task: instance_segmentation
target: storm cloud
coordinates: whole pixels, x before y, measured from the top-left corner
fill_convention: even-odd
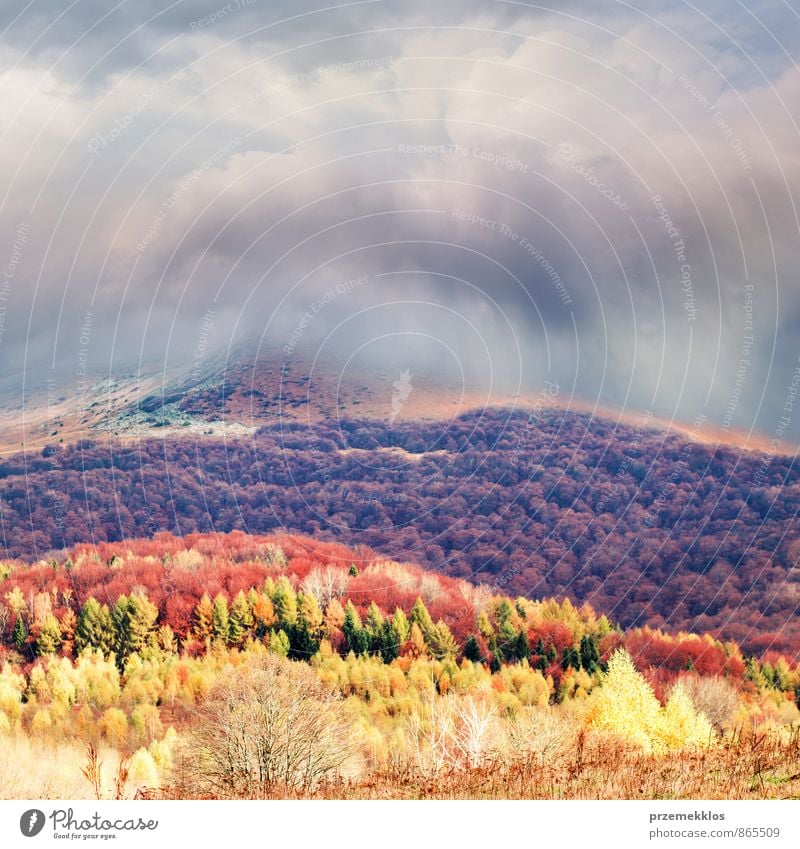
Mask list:
[[[173,3],[57,3],[36,1],[2,21],[3,105],[0,170],[3,278],[0,282],[0,367],[4,376],[39,369],[113,368],[133,360],[185,364],[213,314],[213,345],[223,351],[245,338],[291,355],[386,359],[532,391],[553,380],[570,396],[693,422],[703,413],[719,428],[741,428],[800,442],[800,408],[793,410],[800,354],[798,132],[800,20],[790,5],[770,3],[559,3],[550,7],[516,2],[359,2],[328,6],[252,0]]]

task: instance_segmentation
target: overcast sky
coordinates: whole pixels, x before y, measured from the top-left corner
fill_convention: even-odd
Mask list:
[[[144,358],[186,364],[201,339],[218,348],[252,335],[295,356],[336,355],[391,362],[537,391],[547,379],[586,399],[693,421],[703,412],[718,424],[800,441],[800,402],[790,403],[800,380],[799,186],[800,174],[800,8],[796,1],[611,2],[356,2],[328,5],[311,2],[108,2],[33,0],[26,7],[3,3],[0,139],[0,371],[110,367]]]

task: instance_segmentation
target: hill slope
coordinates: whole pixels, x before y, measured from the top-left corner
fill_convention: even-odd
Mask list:
[[[175,533],[240,530],[261,533],[279,529],[384,551],[393,559],[417,562],[427,568],[528,596],[563,595],[591,603],[625,625],[650,625],[715,632],[757,651],[771,646],[794,652],[800,647],[797,516],[800,500],[800,473],[793,459],[698,445],[645,427],[634,428],[557,410],[540,410],[534,420],[519,412],[495,410],[429,423],[341,419],[336,424],[277,423],[241,440],[214,441],[174,438],[126,444],[84,442],[72,447],[51,446],[34,455],[15,455],[0,462],[0,529],[7,554],[34,559],[79,542],[148,536],[163,530]]]

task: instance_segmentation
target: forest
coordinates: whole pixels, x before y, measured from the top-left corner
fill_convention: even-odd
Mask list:
[[[796,661],[772,651],[756,657],[711,636],[643,628],[623,629],[587,604],[509,596],[494,587],[431,574],[416,565],[388,560],[367,551],[295,535],[252,536],[237,532],[77,545],[59,559],[0,562],[0,739],[9,756],[0,767],[2,798],[294,798],[457,797],[628,798],[640,792],[678,798],[775,798],[796,792],[800,753],[800,671]]]
[[[8,456],[0,462],[0,529],[6,556],[37,560],[84,542],[98,543],[170,532],[179,536],[200,532],[297,533],[381,551],[391,559],[413,561],[433,572],[487,584],[527,597],[556,596],[590,603],[621,624],[713,633],[757,653],[771,648],[795,654],[800,647],[800,626],[797,619],[800,543],[794,532],[800,495],[797,463],[791,458],[692,443],[645,427],[635,428],[577,414],[543,409],[534,417],[512,411],[495,410],[461,416],[446,423],[389,423],[343,419],[334,425],[285,423],[260,429],[250,440],[176,439],[81,443]]]

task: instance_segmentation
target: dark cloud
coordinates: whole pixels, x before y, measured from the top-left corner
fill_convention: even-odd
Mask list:
[[[703,411],[727,425],[774,432],[797,366],[796,323],[800,302],[795,270],[798,242],[797,192],[800,73],[790,60],[798,45],[797,14],[773,4],[565,4],[549,11],[519,3],[301,5],[257,2],[228,10],[225,3],[124,4],[106,17],[107,4],[78,2],[59,20],[63,4],[36,3],[8,29],[8,126],[2,140],[5,252],[18,258],[7,290],[0,354],[4,374],[37,364],[76,364],[84,355],[105,366],[136,357],[186,362],[207,310],[214,309],[216,345],[262,334],[281,348],[314,303],[325,301],[297,342],[309,356],[332,346],[344,358],[362,350],[437,367],[450,358],[477,382],[499,373],[534,390],[548,377],[589,399],[644,408],[690,421]],[[786,428],[787,438],[800,436],[800,409]],[[370,281],[327,297],[337,287],[364,276]],[[22,246],[12,237],[23,221],[30,230]]]

